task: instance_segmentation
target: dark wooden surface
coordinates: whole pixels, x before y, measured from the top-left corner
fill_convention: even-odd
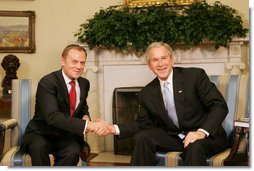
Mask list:
[[[0,96],[0,118],[10,118],[11,110],[11,96]]]
[[[233,142],[232,149],[228,157],[225,159],[224,164],[226,166],[249,166],[249,127],[235,126],[234,131],[234,136]],[[241,141],[245,141],[246,145],[246,146],[243,152],[239,152],[239,146]]]

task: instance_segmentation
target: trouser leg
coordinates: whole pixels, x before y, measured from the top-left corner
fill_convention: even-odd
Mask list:
[[[169,136],[163,129],[155,128],[156,129],[144,130],[139,132],[135,134],[134,138],[135,142],[135,146],[133,152],[131,160],[131,165],[136,166],[151,166],[156,165],[156,160],[155,153],[160,150],[180,150],[182,151],[183,146],[181,140],[176,137]]]
[[[49,142],[42,136],[38,135],[31,135],[29,142],[29,144],[26,149],[31,158],[32,164],[34,166],[50,166],[50,162],[49,155],[50,152],[52,147],[51,146]]]
[[[193,143],[189,144],[189,146],[185,149],[183,153],[183,157],[184,165],[189,166],[203,166],[207,165],[206,159],[211,156],[225,149],[226,140],[224,136],[223,137],[224,134],[212,138],[210,137],[200,140],[198,140]]]
[[[80,150],[80,146],[78,142],[72,139],[67,139],[67,138],[58,142],[56,146],[55,155],[55,161],[54,165],[57,166],[75,166],[78,164],[79,160]]]

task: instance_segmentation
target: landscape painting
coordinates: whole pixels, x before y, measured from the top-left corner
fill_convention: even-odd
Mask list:
[[[34,40],[34,12],[28,11],[0,11],[0,52],[22,52],[33,53],[35,49]]]

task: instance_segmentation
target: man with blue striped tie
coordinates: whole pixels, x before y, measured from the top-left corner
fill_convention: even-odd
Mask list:
[[[158,151],[182,151],[184,165],[189,166],[201,166],[206,164],[207,157],[215,154],[225,149],[227,144],[226,133],[222,125],[222,123],[228,112],[228,107],[223,97],[214,84],[210,82],[209,78],[203,69],[197,68],[193,68],[173,67],[174,61],[172,49],[169,45],[161,42],[153,42],[147,49],[145,54],[147,58],[147,62],[148,66],[157,77],[143,88],[139,95],[140,107],[136,121],[130,123],[114,125],[109,126],[109,132],[118,135],[122,138],[134,135],[135,145],[131,160],[131,165],[140,166],[156,165],[156,158],[155,153]]]

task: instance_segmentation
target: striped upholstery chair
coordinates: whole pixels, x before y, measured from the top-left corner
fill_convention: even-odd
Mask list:
[[[225,160],[229,155],[234,157],[234,151],[238,151],[244,149],[244,148],[235,149],[231,148],[234,140],[233,133],[234,128],[233,124],[235,120],[245,117],[249,117],[249,100],[250,96],[249,85],[249,74],[244,74],[242,75],[232,75],[210,76],[210,80],[216,85],[226,100],[228,105],[229,112],[223,123],[223,126],[226,130],[229,142],[227,149],[220,153],[207,159],[207,166],[223,166]],[[158,165],[163,166],[180,166],[184,164],[180,156],[181,152],[174,151],[172,152],[156,152],[156,156],[158,160]],[[242,141],[240,146],[245,146],[244,142]]]
[[[12,98],[11,115],[11,119],[1,124],[0,125],[0,131],[1,129],[0,138],[0,143],[1,165],[6,166],[31,166],[31,160],[30,156],[23,151],[20,146],[23,140],[23,135],[29,120],[34,116],[35,97],[38,81],[36,80],[21,79],[17,79],[12,81]],[[78,166],[87,165],[85,161],[89,154],[91,150],[87,144],[87,147],[83,149],[85,153],[81,153],[81,159]],[[4,154],[3,152],[6,130],[10,129],[10,148]],[[53,165],[54,158],[50,154],[51,164]]]

